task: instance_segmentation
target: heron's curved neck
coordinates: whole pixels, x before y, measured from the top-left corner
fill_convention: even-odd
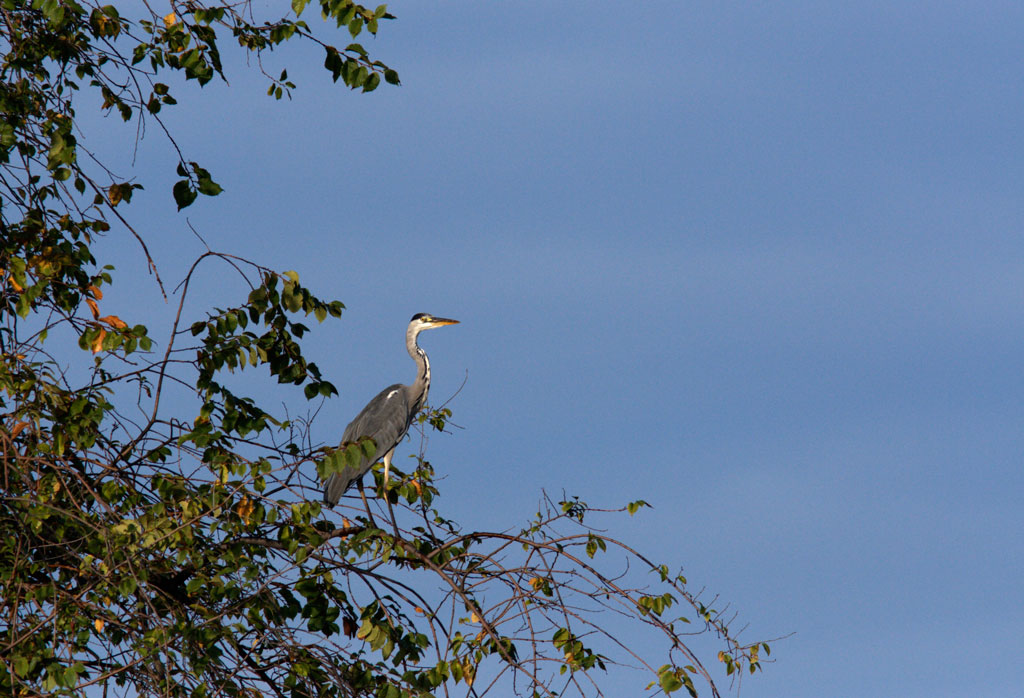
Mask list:
[[[430,383],[430,366],[428,357],[424,350],[418,345],[417,340],[419,333],[418,329],[410,328],[407,332],[407,351],[417,364],[418,371],[416,380],[412,386],[417,396],[416,411],[424,405],[426,401]]]

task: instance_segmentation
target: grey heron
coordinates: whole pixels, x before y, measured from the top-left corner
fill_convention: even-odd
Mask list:
[[[412,317],[406,333],[406,349],[417,365],[417,377],[412,385],[395,384],[386,388],[370,401],[346,428],[342,437],[342,443],[353,442],[366,437],[372,438],[376,446],[376,457],[372,460],[364,457],[358,465],[333,474],[325,481],[324,502],[333,508],[352,483],[361,479],[377,461],[383,460],[385,485],[388,479],[391,461],[395,448],[405,435],[412,421],[425,404],[430,384],[430,366],[427,354],[416,342],[421,331],[456,324],[457,320],[436,317],[420,312]]]

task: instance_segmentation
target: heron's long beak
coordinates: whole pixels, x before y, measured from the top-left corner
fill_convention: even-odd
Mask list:
[[[443,318],[432,317],[430,325],[433,327],[437,327],[456,324],[460,324],[458,320]]]

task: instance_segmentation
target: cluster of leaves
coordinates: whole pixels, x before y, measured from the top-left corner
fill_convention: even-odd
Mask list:
[[[245,369],[302,390],[299,400],[325,400],[338,392],[301,348],[308,321],[341,317],[342,303],[318,298],[291,272],[281,273],[212,251],[197,259],[181,286],[177,317],[159,345],[145,327],[100,310],[116,274],[93,257],[94,239],[105,234],[133,235],[153,272],[144,237],[127,218],[133,195],[143,185],[117,178],[79,147],[75,95],[86,88],[125,120],[156,120],[178,100],[157,76],[170,70],[201,86],[224,73],[220,40],[226,34],[257,55],[295,37],[321,44],[331,76],[365,92],[399,77],[355,43],[340,50],[319,40],[301,18],[308,2],[293,0],[291,16],[257,21],[249,2],[172,2],[169,14],[127,18],[114,6],[73,0],[0,0],[0,571],[0,693],[7,695],[80,695],[94,685],[140,696],[409,696],[494,693],[546,696],[600,692],[597,676],[623,662],[651,675],[653,691],[695,690],[694,677],[719,692],[671,608],[686,604],[716,644],[728,671],[758,668],[765,643],[740,644],[721,615],[686,590],[686,581],[588,524],[597,513],[581,501],[550,502],[518,533],[466,532],[440,512],[433,468],[420,454],[411,473],[395,467],[387,484],[377,469],[372,496],[346,496],[341,515],[320,508],[321,479],[376,450],[372,442],[314,446],[310,421],[283,418],[240,391],[230,374]],[[204,317],[184,318],[191,281],[208,263],[230,264],[249,293],[222,299]],[[180,178],[170,193],[180,209],[222,191],[206,168],[182,155],[174,166]],[[392,16],[345,0],[323,0],[320,13],[353,38]],[[605,617],[651,635],[666,650],[667,662],[647,661]],[[445,406],[420,415],[420,427],[444,430],[453,413]],[[295,87],[285,71],[270,83],[274,98]],[[634,501],[621,511],[633,515],[647,503]]]

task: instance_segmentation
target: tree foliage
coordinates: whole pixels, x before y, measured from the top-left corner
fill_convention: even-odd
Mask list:
[[[0,695],[78,695],[90,690],[142,696],[366,696],[600,694],[606,672],[622,664],[648,674],[637,687],[662,692],[719,690],[691,643],[704,634],[716,643],[723,676],[758,669],[769,645],[739,642],[723,615],[689,591],[682,576],[592,526],[595,518],[612,516],[575,499],[548,500],[521,530],[486,532],[463,528],[443,515],[431,465],[421,453],[412,472],[397,470],[386,487],[378,471],[370,496],[348,496],[342,515],[320,508],[321,480],[374,447],[372,443],[311,445],[308,421],[276,415],[236,388],[230,374],[244,369],[302,389],[299,401],[329,398],[338,391],[301,349],[308,322],[341,317],[342,303],[313,295],[295,272],[278,272],[226,254],[207,252],[195,262],[180,287],[176,319],[155,341],[146,325],[103,312],[104,294],[116,272],[92,254],[100,235],[133,236],[153,273],[157,270],[128,211],[139,182],[119,179],[78,142],[77,94],[97,93],[103,112],[163,126],[162,111],[178,104],[164,75],[181,75],[200,86],[224,75],[221,50],[231,44],[258,57],[292,39],[318,43],[332,78],[364,93],[399,81],[397,73],[352,41],[392,15],[343,0],[293,0],[288,16],[257,19],[249,2],[170,2],[168,14],[123,15],[115,6],[72,0],[0,0],[0,162],[0,453]],[[184,316],[193,276],[210,262],[231,265],[246,292],[223,298],[201,318]],[[221,191],[211,172],[178,149],[177,180],[169,193],[180,210]],[[444,429],[451,412],[441,408],[421,415],[421,429]],[[269,79],[268,94],[279,99],[295,87],[285,71]],[[342,49],[320,39],[304,19],[319,12],[318,31],[346,38]],[[619,512],[631,516],[646,504],[634,501]],[[172,385],[189,399],[170,400]]]

